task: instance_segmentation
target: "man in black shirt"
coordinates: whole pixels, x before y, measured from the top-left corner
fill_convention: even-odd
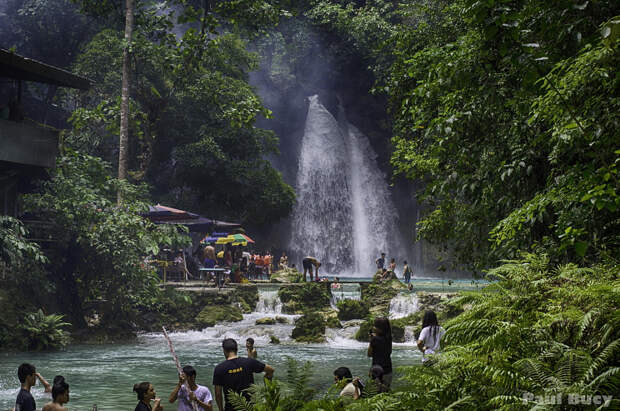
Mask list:
[[[232,391],[243,395],[249,399],[249,395],[244,390],[254,383],[254,373],[259,373],[264,372],[266,378],[271,379],[274,372],[274,368],[259,361],[252,358],[241,358],[237,356],[238,345],[234,339],[225,339],[222,344],[223,350],[226,360],[218,365],[214,371],[213,384],[215,387],[215,396],[219,410],[230,411],[235,411],[228,398],[228,394]],[[223,397],[222,392],[226,393],[226,403],[223,408]]]
[[[36,404],[34,399],[30,392],[31,387],[35,385],[36,381],[36,370],[34,366],[27,363],[22,363],[18,369],[18,377],[21,384],[21,388],[16,399],[15,411],[36,411]]]
[[[375,262],[376,265],[378,270],[382,270],[384,269],[385,259],[385,253],[381,253],[381,257],[376,259]]]

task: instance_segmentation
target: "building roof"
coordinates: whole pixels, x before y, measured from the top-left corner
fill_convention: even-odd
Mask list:
[[[22,56],[0,48],[0,76],[21,80],[52,84],[59,86],[74,88],[85,90],[91,87],[91,81],[84,77],[78,76],[60,68],[53,66],[31,59]]]

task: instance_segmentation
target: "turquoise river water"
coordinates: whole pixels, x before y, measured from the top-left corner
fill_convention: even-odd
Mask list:
[[[167,398],[177,383],[177,373],[166,342],[161,333],[142,334],[132,343],[99,345],[71,345],[62,351],[41,353],[23,352],[0,352],[0,411],[11,410],[20,387],[16,372],[20,363],[31,362],[50,383],[55,375],[63,375],[70,385],[70,402],[67,407],[73,411],[91,411],[95,403],[99,411],[133,410],[137,401],[132,389],[133,384],[143,381],[151,381],[166,410],[177,410],[177,404],[169,404]],[[247,337],[255,338],[260,360],[276,367],[276,377],[285,373],[286,357],[292,357],[299,361],[309,361],[314,365],[311,386],[321,393],[326,391],[333,382],[333,371],[340,366],[348,366],[354,375],[366,377],[371,362],[366,355],[367,344],[352,339],[359,327],[360,321],[344,321],[342,329],[327,329],[325,344],[298,344],[290,338],[296,316],[283,314],[276,286],[259,286],[259,300],[255,312],[245,315],[241,322],[219,324],[201,331],[177,332],[170,335],[182,365],[191,364],[197,369],[197,382],[208,387],[213,393],[212,376],[214,367],[224,359],[220,342],[225,338],[235,338],[240,346],[240,355],[245,355],[244,343]],[[415,291],[423,289],[449,291],[475,289],[486,284],[480,282],[462,281],[445,282],[420,279],[414,283],[414,292],[405,291],[394,298],[390,305],[390,318],[401,318],[419,309]],[[414,344],[413,327],[405,327],[405,343],[394,344],[392,359],[394,367],[421,364],[421,357]],[[342,299],[360,299],[359,284],[349,283],[332,292],[332,305]],[[38,384],[32,391],[39,409],[52,398]],[[257,319],[277,315],[287,318],[289,324],[255,325]],[[274,345],[269,343],[271,336],[279,338],[282,344]]]

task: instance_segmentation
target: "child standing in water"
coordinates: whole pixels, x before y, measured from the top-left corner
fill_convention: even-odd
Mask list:
[[[246,343],[247,357],[249,358],[256,359],[257,357],[257,351],[254,347],[254,339],[252,338],[248,338],[246,339]]]

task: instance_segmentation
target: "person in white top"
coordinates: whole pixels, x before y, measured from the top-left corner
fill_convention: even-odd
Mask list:
[[[433,311],[426,311],[424,317],[423,316],[422,330],[417,340],[417,345],[423,356],[423,362],[425,362],[429,359],[426,355],[438,353],[440,352],[440,343],[441,339],[445,333],[445,330],[439,326],[436,315]]]

